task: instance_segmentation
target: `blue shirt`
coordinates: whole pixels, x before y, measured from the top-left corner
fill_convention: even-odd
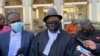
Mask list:
[[[17,52],[21,46],[21,31],[16,33],[15,34],[12,30],[10,36],[10,40],[9,47],[8,56],[14,56],[18,53]]]

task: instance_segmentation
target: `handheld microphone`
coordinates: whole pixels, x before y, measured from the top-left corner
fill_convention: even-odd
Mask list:
[[[23,54],[25,49],[26,48],[23,47],[19,48],[19,50],[17,52],[16,56],[24,56],[24,54]]]

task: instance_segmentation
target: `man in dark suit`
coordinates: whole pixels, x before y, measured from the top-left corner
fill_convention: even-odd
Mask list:
[[[62,30],[61,27],[61,22],[60,22],[62,18],[62,17],[63,16],[59,15],[58,14],[54,8],[50,8],[52,9],[48,10],[47,14],[44,18],[44,22],[46,23],[47,29],[37,34],[31,46],[29,56],[73,56],[72,52],[73,52],[72,46],[73,48],[74,45],[73,44],[72,37],[67,33],[65,32],[67,31]]]
[[[32,41],[34,37],[34,34],[30,32],[26,31],[23,29],[23,25],[21,21],[19,13],[14,12],[10,12],[9,14],[8,12],[7,19],[9,24],[11,28],[11,31],[6,32],[0,35],[0,42],[1,40],[0,45],[0,51],[1,49],[2,56],[12,56],[21,55],[28,56],[29,49]]]

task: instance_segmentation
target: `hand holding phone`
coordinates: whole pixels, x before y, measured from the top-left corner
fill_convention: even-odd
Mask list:
[[[78,50],[87,56],[91,56],[91,52],[79,45],[78,47],[77,45],[77,50]]]

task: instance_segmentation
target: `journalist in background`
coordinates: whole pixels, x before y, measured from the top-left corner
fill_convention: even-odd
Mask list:
[[[92,54],[96,56],[100,56],[100,53],[96,53],[91,49],[84,46],[84,43],[81,43],[87,40],[90,40],[95,42],[96,43],[100,43],[100,30],[95,29],[93,25],[92,26],[92,22],[88,19],[86,18],[82,18],[80,21],[80,25],[81,29],[79,32],[78,31],[75,37],[76,41],[76,46],[80,45],[91,52]],[[81,41],[77,40],[79,39],[83,40]]]
[[[0,48],[2,56],[19,56],[17,55],[29,56],[26,54],[28,54],[31,43],[34,37],[33,33],[27,31],[23,29],[23,22],[22,24],[21,19],[19,13],[14,12],[10,12],[9,14],[8,12],[7,19],[11,28],[11,31],[6,32],[2,34],[0,34]]]
[[[6,21],[5,23],[6,20],[4,16],[2,15],[4,14],[0,14],[0,34],[5,32],[10,31],[10,27],[5,25]]]

